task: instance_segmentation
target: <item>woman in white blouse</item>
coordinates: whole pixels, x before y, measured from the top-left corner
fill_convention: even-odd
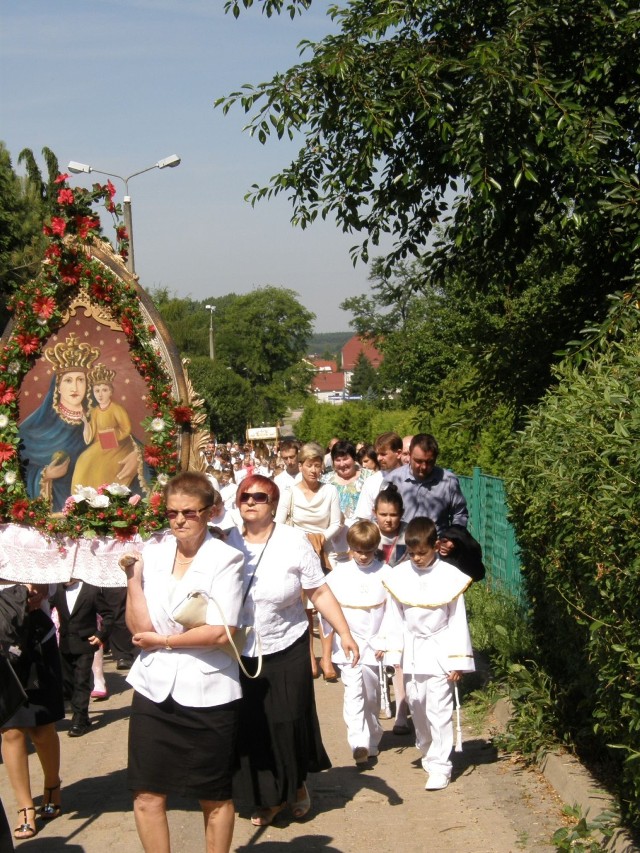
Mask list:
[[[284,492],[279,503],[275,519],[279,523],[284,522],[305,532],[319,556],[323,567],[328,571],[331,567],[328,555],[332,548],[331,541],[342,527],[342,516],[338,491],[333,485],[325,484],[321,481],[323,466],[323,448],[312,441],[301,446],[298,457],[301,479]],[[327,642],[323,639],[323,673],[325,680],[336,681],[337,677],[331,661],[331,639]],[[312,672],[314,679],[320,675],[313,647],[313,610],[308,608],[307,617],[309,626],[310,654]]]
[[[127,622],[135,646],[142,650],[126,679],[135,689],[131,711],[129,735],[129,786],[134,794],[134,814],[139,835],[146,853],[170,853],[170,841],[166,810],[167,793],[197,798],[204,814],[206,851],[221,853],[230,849],[235,815],[231,794],[231,787],[241,692],[237,662],[219,649],[228,641],[216,602],[231,626],[238,626],[242,602],[242,554],[213,537],[206,526],[214,507],[215,491],[205,474],[188,471],[175,476],[165,488],[166,511],[173,535],[120,559],[128,577]],[[217,601],[209,600],[205,624],[187,629],[171,616],[190,592],[202,589]]]
[[[330,762],[322,743],[316,710],[308,651],[308,624],[301,598],[302,589],[339,635],[347,655],[357,664],[359,652],[337,600],[325,582],[319,559],[305,535],[300,531],[274,521],[279,495],[278,487],[268,478],[253,474],[244,480],[238,490],[236,499],[243,521],[245,565],[243,624],[256,626],[242,655],[248,672],[256,671],[257,650],[254,632],[260,636],[263,654],[262,669],[259,678],[251,679],[241,675],[243,693],[239,739],[240,766],[236,794],[256,806],[251,819],[255,826],[267,826],[288,803],[296,820],[304,817],[311,807],[306,782],[307,773],[328,769]]]

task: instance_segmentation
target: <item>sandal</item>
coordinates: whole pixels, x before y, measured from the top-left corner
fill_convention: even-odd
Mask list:
[[[35,813],[36,811],[34,806],[27,807],[24,807],[18,810],[17,814],[23,816],[23,823],[14,829],[13,834],[14,838],[18,840],[28,839],[34,837],[37,832],[35,825]],[[34,811],[34,824],[32,825],[29,821],[27,814],[28,811]]]
[[[277,815],[284,809],[286,804],[283,803],[278,806],[272,807],[258,808],[252,815],[250,820],[251,820],[252,825],[259,827],[265,827],[271,824]]]
[[[293,816],[296,820],[300,820],[306,816],[310,810],[311,806],[311,801],[309,792],[305,783],[303,783],[303,788],[305,795],[302,799],[298,799],[291,807]]]
[[[40,808],[40,818],[45,821],[50,821],[60,816],[61,812],[61,804],[51,802],[52,797],[52,793],[60,788],[61,783],[60,779],[57,784],[51,787],[45,787],[46,802],[44,802]]]

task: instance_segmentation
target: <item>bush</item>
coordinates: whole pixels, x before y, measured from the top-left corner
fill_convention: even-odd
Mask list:
[[[560,721],[584,757],[611,762],[618,779],[623,817],[634,830],[640,830],[640,762],[632,758],[640,738],[640,633],[638,629],[638,603],[640,599],[640,453],[640,303],[636,294],[616,297],[608,321],[573,356],[566,359],[556,371],[558,386],[546,396],[520,437],[507,481],[512,517],[520,547],[524,579],[532,611],[532,625],[540,654],[538,662],[551,679]]]

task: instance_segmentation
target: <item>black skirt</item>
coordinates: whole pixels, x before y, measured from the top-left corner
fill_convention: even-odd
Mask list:
[[[241,703],[240,728],[238,739],[239,767],[234,778],[234,798],[253,806],[273,807],[284,802],[295,803],[297,791],[310,773],[331,768],[331,764],[322,742],[315,701],[309,654],[309,636],[307,630],[300,639],[283,651],[264,656],[261,674],[257,679],[249,679],[241,673],[243,696]],[[255,668],[256,659],[242,658],[249,673]]]
[[[163,794],[175,794],[200,800],[221,801],[230,800],[232,793],[231,785],[234,763],[240,699],[218,706],[199,708],[182,706],[170,697],[160,703],[156,703],[134,691],[129,728],[128,755],[128,788],[133,791],[145,791]]]

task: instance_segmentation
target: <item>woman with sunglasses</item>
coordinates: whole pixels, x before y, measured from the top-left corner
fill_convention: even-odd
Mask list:
[[[276,524],[274,518],[279,498],[279,488],[269,478],[253,474],[239,485],[236,500],[242,518],[245,562],[243,624],[255,627],[243,652],[243,661],[249,673],[256,671],[259,635],[263,656],[261,674],[253,680],[241,675],[243,693],[239,740],[240,768],[235,789],[239,798],[253,805],[252,824],[266,827],[288,804],[295,819],[302,819],[310,810],[310,799],[306,784],[307,772],[318,772],[331,766],[322,743],[315,703],[309,653],[308,624],[301,596],[302,589],[339,635],[354,664],[359,660],[359,653],[339,604],[325,581],[319,558],[303,532],[284,524]]]
[[[241,624],[243,555],[210,534],[207,523],[212,514],[215,492],[206,475],[194,472],[182,472],[165,486],[164,498],[172,536],[144,546],[142,554],[135,552],[120,559],[127,576],[127,623],[133,635],[133,645],[142,650],[126,679],[134,688],[129,731],[129,787],[133,792],[136,827],[146,853],[170,853],[170,841],[166,810],[167,794],[198,798],[204,816],[207,853],[225,853],[230,850],[235,814],[230,792],[241,695],[237,662],[219,649],[228,639],[217,608],[218,604],[230,626]],[[205,624],[187,630],[171,616],[194,590],[203,590],[216,600],[208,603]]]

